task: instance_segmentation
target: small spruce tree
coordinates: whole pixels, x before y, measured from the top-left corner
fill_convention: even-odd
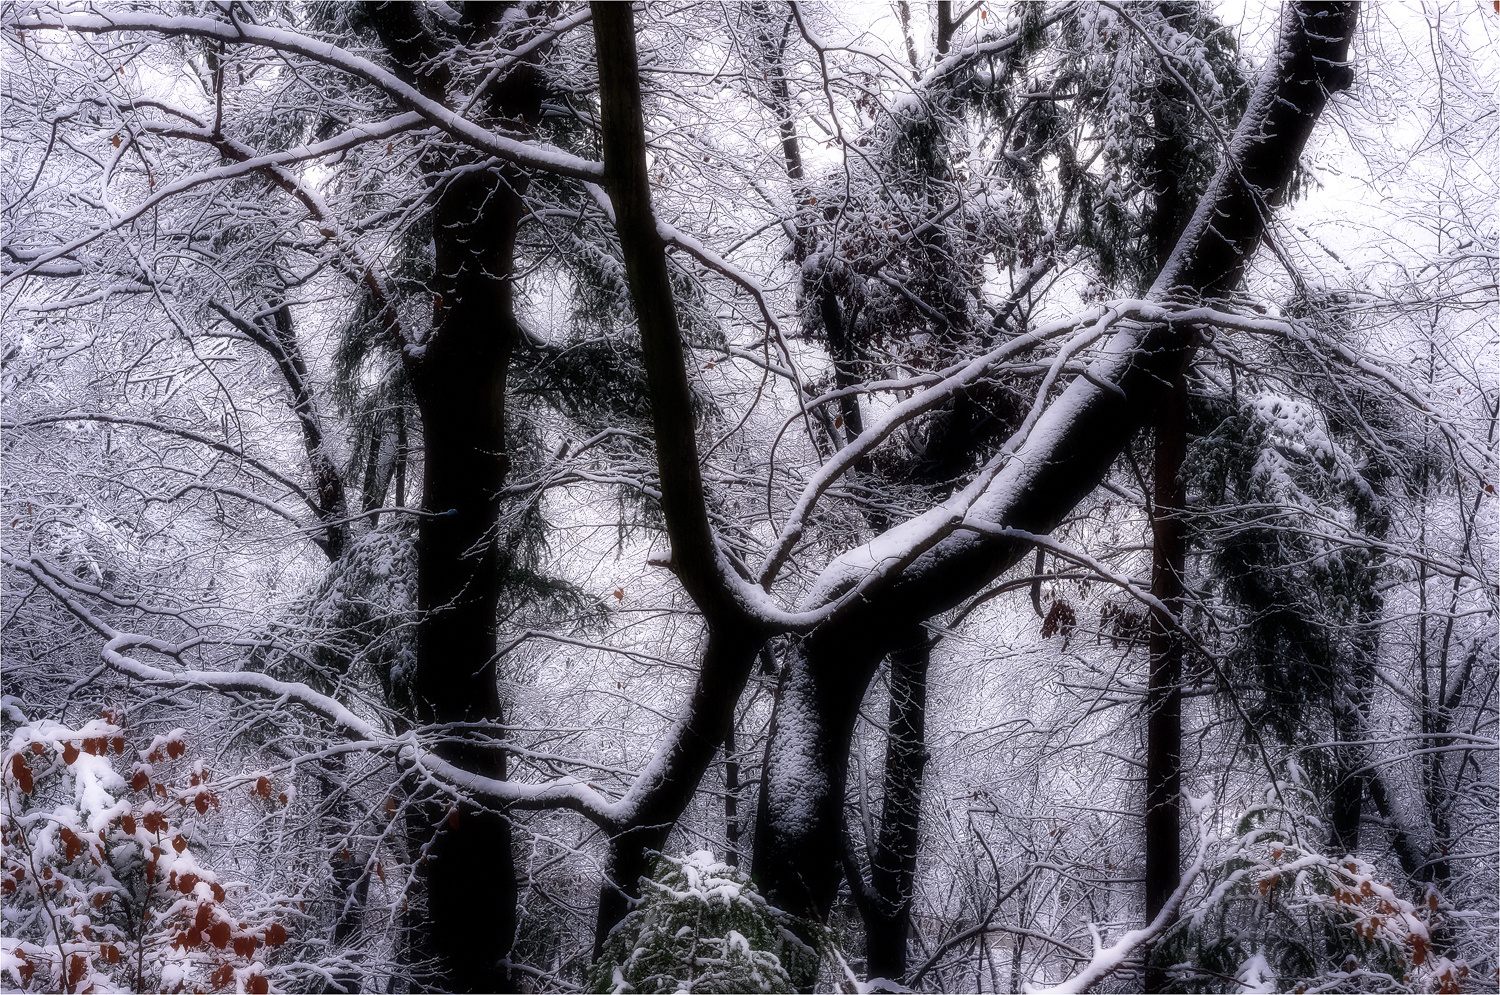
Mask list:
[[[758,895],[746,875],[702,850],[680,858],[662,857],[652,878],[642,880],[642,901],[611,933],[588,978],[589,991],[609,993],[704,992],[793,992],[791,977],[815,971],[818,954],[791,933],[789,918]]]

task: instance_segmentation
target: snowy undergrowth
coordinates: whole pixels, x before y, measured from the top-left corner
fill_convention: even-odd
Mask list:
[[[819,955],[791,932],[790,917],[768,904],[742,872],[702,850],[679,858],[662,857],[652,878],[641,880],[642,896],[639,905],[612,931],[588,979],[589,991],[614,993],[653,992],[793,992],[792,976],[814,971]]]

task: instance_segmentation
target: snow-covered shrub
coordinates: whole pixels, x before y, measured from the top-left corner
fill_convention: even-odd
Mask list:
[[[135,749],[113,714],[106,714],[75,729],[46,719],[16,726],[5,751],[0,823],[4,844],[0,889],[5,894],[0,964],[6,990],[69,992],[227,991],[270,992],[269,950],[288,940],[282,923],[251,913],[202,858],[195,822],[221,809],[220,789],[202,761],[190,757],[181,729],[155,737],[142,749]],[[269,780],[262,776],[251,793],[269,799]]]
[[[612,931],[588,978],[590,991],[614,993],[649,992],[792,992],[791,976],[813,971],[819,955],[789,931],[789,917],[767,903],[740,870],[718,861],[706,850],[678,858],[662,857],[653,878],[643,878],[641,903]]]
[[[1470,968],[1440,953],[1445,922],[1454,911],[1438,890],[1430,886],[1420,895],[1405,895],[1370,862],[1350,856],[1336,859],[1321,851],[1326,832],[1310,812],[1315,802],[1295,768],[1290,779],[1281,781],[1243,814],[1229,857],[1210,872],[1211,891],[1196,912],[1186,918],[1153,957],[1172,968],[1176,992],[1458,992],[1466,989]]]

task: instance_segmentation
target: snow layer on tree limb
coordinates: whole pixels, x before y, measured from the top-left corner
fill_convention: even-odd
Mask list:
[[[183,17],[117,10],[106,16],[43,11],[7,20],[6,26],[26,30],[67,30],[91,34],[108,34],[127,31],[207,38],[231,44],[256,44],[275,51],[299,55],[344,71],[377,86],[420,115],[471,146],[522,166],[596,182],[604,176],[602,164],[585,160],[546,144],[518,141],[485,129],[423,94],[377,64],[330,43],[287,30],[240,21],[229,22],[200,17]]]
[[[1100,982],[1123,967],[1139,950],[1165,933],[1177,920],[1182,904],[1204,869],[1212,837],[1208,831],[1211,802],[1205,799],[1189,799],[1192,808],[1200,817],[1200,843],[1195,859],[1183,872],[1180,882],[1156,918],[1146,926],[1126,933],[1107,948],[1103,946],[1097,928],[1090,923],[1090,931],[1094,939],[1094,952],[1090,963],[1077,974],[1058,985],[1042,989],[1024,988],[1038,995],[1078,995],[1089,991]]]
[[[272,153],[192,174],[164,185],[133,208],[115,211],[110,224],[90,232],[60,247],[38,252],[33,260],[0,278],[0,287],[38,271],[46,264],[66,256],[99,238],[143,216],[168,198],[205,184],[221,182],[261,170],[316,159],[408,131],[422,122],[421,114],[410,112],[374,124],[356,125],[327,140],[277,153]]]
[[[106,638],[99,654],[110,669],[136,679],[174,687],[201,688],[222,693],[249,693],[298,704],[329,721],[358,745],[373,750],[394,750],[402,765],[419,772],[441,787],[465,793],[485,803],[526,808],[558,808],[576,811],[608,831],[619,825],[628,811],[621,802],[612,802],[577,778],[565,777],[538,786],[476,775],[437,756],[418,743],[414,735],[391,736],[329,696],[320,693],[301,683],[278,680],[262,673],[246,671],[173,671],[145,664],[123,652],[136,646],[175,658],[190,647],[117,630],[93,614],[65,591],[41,560],[22,561],[0,553],[0,563],[29,575],[83,622]]]
[[[901,425],[926,412],[972,384],[985,374],[993,365],[1104,315],[1106,309],[1096,308],[1073,317],[1052,323],[1018,337],[975,359],[960,370],[915,396],[892,407],[881,419],[844,447],[808,483],[784,526],[776,545],[766,556],[757,579],[764,586],[769,587],[804,530],[809,515],[821,495],[859,460],[884,441]]]
[[[1124,410],[1109,408],[1094,380],[1122,384],[1148,343],[1156,349],[1183,348],[1183,334],[1168,326],[1165,336],[1152,336],[1153,326],[1133,322],[1122,325],[1093,367],[1094,377],[1076,380],[1041,416],[1013,459],[972,505],[974,515],[1008,525],[1023,524],[1009,520],[1027,498],[1035,499],[1040,482],[1060,452],[1108,408],[1118,424],[1140,403],[1128,398]],[[1291,138],[1297,145],[1288,152],[1301,152],[1299,125],[1312,126],[1298,117],[1292,118],[1289,135],[1267,135],[1266,128],[1279,107],[1283,88],[1304,83],[1295,55],[1308,26],[1302,23],[1306,12],[1293,5],[1284,17],[1277,61],[1264,72],[1232,142],[1226,165],[1220,169],[1153,288],[1153,298],[1173,295],[1210,237],[1224,238],[1212,227],[1226,200],[1231,200],[1237,184],[1250,187],[1243,175],[1243,163],[1265,143]],[[892,547],[914,538],[912,529],[902,526],[834,562],[804,604],[809,607],[839,596],[857,584],[870,563],[892,555]],[[936,576],[945,560],[984,558],[979,539],[955,536],[927,553],[914,572],[930,578]],[[1269,206],[1257,197],[1260,225],[1248,222],[1258,235]],[[1083,482],[1064,479],[1058,484],[1080,487]],[[1214,290],[1210,287],[1192,287],[1195,295]],[[1213,274],[1214,281],[1223,281],[1224,274]]]

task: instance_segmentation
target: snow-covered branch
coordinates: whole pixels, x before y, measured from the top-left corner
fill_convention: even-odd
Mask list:
[[[1211,839],[1206,818],[1200,819],[1200,840],[1197,854],[1193,862],[1183,870],[1179,884],[1152,922],[1141,928],[1129,931],[1108,947],[1103,946],[1096,927],[1089,925],[1094,938],[1094,949],[1091,961],[1079,972],[1060,984],[1042,989],[1029,988],[1025,990],[1041,995],[1081,995],[1126,965],[1137,953],[1162,936],[1178,920],[1184,901],[1205,868]],[[1194,800],[1194,806],[1206,814],[1209,800]]]
[[[201,17],[164,15],[140,11],[113,10],[107,15],[65,13],[28,7],[29,14],[7,18],[4,27],[23,30],[63,30],[86,34],[149,33],[167,37],[190,36],[237,45],[253,45],[281,53],[297,55],[343,71],[380,88],[397,101],[413,108],[413,113],[473,147],[524,167],[594,181],[602,178],[602,166],[541,143],[517,141],[480,126],[425,95],[376,63],[331,43],[274,26],[254,24],[238,18],[231,22]]]

